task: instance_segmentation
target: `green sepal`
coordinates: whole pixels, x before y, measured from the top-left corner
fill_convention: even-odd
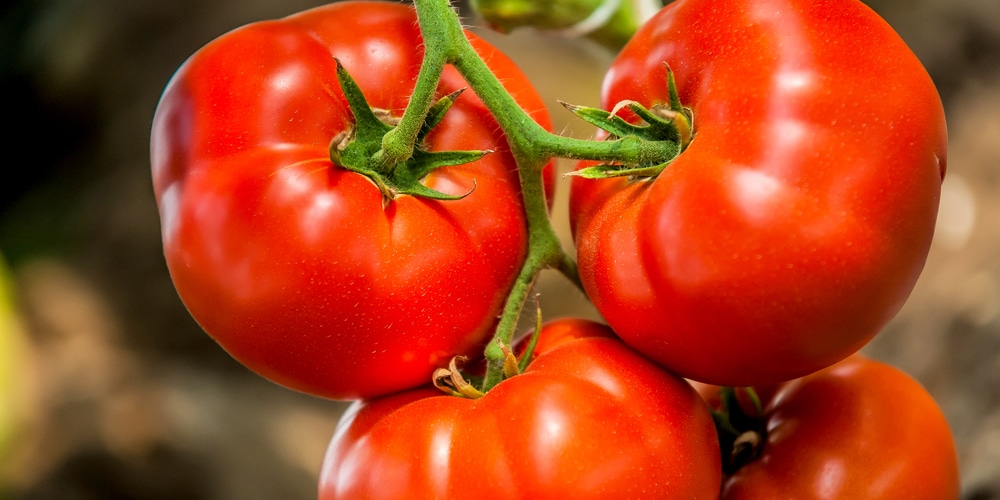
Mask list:
[[[424,178],[438,168],[475,162],[493,151],[426,151],[420,144],[440,122],[464,89],[456,91],[441,98],[432,105],[416,138],[416,142],[412,156],[404,162],[388,165],[382,154],[382,138],[395,127],[378,116],[368,103],[357,83],[337,59],[337,77],[354,118],[354,125],[350,130],[335,137],[328,148],[331,161],[338,166],[365,176],[379,189],[385,206],[399,196],[408,195],[437,200],[448,201],[461,199],[469,195],[475,188],[464,194],[453,195],[434,190],[421,183]]]
[[[566,176],[572,176],[581,177],[587,179],[604,179],[618,177],[643,178],[650,178],[655,177],[667,167],[669,163],[663,163],[657,165],[641,167],[625,167],[620,165],[608,164],[602,164],[573,171],[566,173]]]
[[[543,319],[541,307],[538,301],[538,297],[536,294],[536,303],[535,326],[534,330],[529,338],[527,346],[519,361],[519,370],[523,373],[528,367],[533,357],[543,326]]]
[[[417,143],[422,142],[426,137],[442,120],[457,99],[466,89],[462,88],[455,91],[441,98],[433,104],[429,110],[424,122],[417,136]]]
[[[574,105],[559,101],[568,109],[579,117],[616,137],[634,136],[649,141],[679,141],[682,149],[691,141],[690,133],[693,116],[692,111],[682,105],[673,71],[664,63],[668,90],[668,102],[655,104],[650,109],[635,101],[625,100],[620,102],[610,111],[589,107]],[[626,107],[645,123],[639,124],[632,124],[618,116],[618,112]]]
[[[658,142],[676,145],[673,158],[680,154],[691,143],[693,130],[693,113],[682,105],[673,72],[665,65],[667,75],[668,103],[658,103],[649,108],[635,101],[625,100],[618,103],[609,111],[596,108],[570,104],[560,101],[563,106],[580,118],[607,132],[612,140],[631,137],[650,142]],[[615,177],[646,178],[655,177],[669,165],[670,161],[652,165],[603,164],[578,170],[567,174],[590,179],[603,179]],[[637,124],[631,123],[619,116],[619,112],[626,108],[643,122]]]
[[[611,112],[597,108],[575,105],[559,101],[563,106],[580,118],[604,130],[614,137],[619,138],[632,136],[648,141],[667,141],[680,142],[681,136],[675,121],[678,113],[663,106],[654,106],[652,110],[635,101],[623,101],[617,104]],[[618,112],[623,108],[627,108],[644,121],[640,124],[633,124],[618,116]]]
[[[467,192],[459,195],[451,195],[434,190],[418,182],[415,182],[404,191],[399,189],[390,189],[388,198],[386,202],[390,201],[401,195],[409,195],[429,199],[444,201],[455,201],[465,198],[475,190],[476,184]]]
[[[381,139],[392,127],[379,119],[370,106],[362,91],[353,78],[343,66],[339,59],[335,59],[337,66],[337,76],[342,90],[347,100],[354,118],[353,137],[354,141],[366,141],[370,139],[377,138],[380,145]]]
[[[668,64],[664,63],[664,67],[667,73],[668,90],[670,109],[677,112],[685,112],[685,109],[682,104],[679,96],[679,92],[677,88],[675,76]]]
[[[413,177],[406,177],[404,173],[400,172],[396,177],[401,180],[411,181],[416,182],[438,168],[465,164],[479,160],[493,151],[467,150],[439,151],[431,152],[420,149],[415,149],[412,157],[414,169],[410,170],[408,175]]]

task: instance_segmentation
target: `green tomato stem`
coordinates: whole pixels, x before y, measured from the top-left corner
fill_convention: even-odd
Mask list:
[[[381,150],[378,154],[382,154],[381,162],[387,166],[392,166],[406,160],[412,156],[417,138],[434,99],[434,94],[444,67],[442,57],[425,57],[424,62],[418,75],[417,84],[412,95],[411,100],[398,124],[383,137]]]
[[[521,188],[528,229],[528,249],[526,259],[510,291],[494,336],[485,351],[488,366],[482,389],[483,393],[503,380],[505,356],[500,344],[510,346],[518,320],[536,277],[542,269],[556,269],[582,289],[575,261],[562,247],[550,221],[544,190],[542,170],[555,157],[633,164],[663,163],[676,155],[677,145],[631,137],[608,141],[591,141],[562,137],[548,132],[526,113],[506,90],[473,48],[466,37],[457,13],[448,0],[414,0],[425,47],[424,59],[410,103],[397,127],[384,137],[382,154],[387,162],[402,162],[412,153],[417,135],[433,99],[444,66],[451,63],[485,104],[505,134],[519,168]]]
[[[426,13],[422,14],[419,6],[417,6],[418,20],[424,40],[424,56],[413,92],[403,115],[396,127],[383,137],[381,154],[385,163],[394,164],[409,159],[414,150],[417,138],[426,117],[435,99],[435,94],[444,68],[450,57],[449,52],[454,43],[450,40],[454,35],[449,32],[449,24],[438,18],[444,13],[438,11],[431,15]],[[456,14],[449,7],[446,11]]]

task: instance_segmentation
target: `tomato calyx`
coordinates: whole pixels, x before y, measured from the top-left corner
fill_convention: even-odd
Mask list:
[[[633,137],[645,141],[666,143],[674,148],[671,158],[665,162],[641,163],[637,165],[626,165],[615,163],[609,163],[583,168],[566,174],[591,179],[603,179],[615,177],[628,177],[632,179],[654,178],[668,166],[673,159],[687,148],[693,138],[693,112],[681,104],[673,72],[666,66],[669,97],[669,103],[658,103],[649,108],[633,100],[624,100],[618,103],[609,111],[591,107],[574,105],[560,101],[563,106],[582,119],[596,126],[609,134],[608,140],[621,139]],[[624,108],[630,111],[643,122],[635,125],[618,115]]]
[[[469,374],[460,369],[458,365],[468,360],[462,356],[456,356],[450,360],[448,368],[439,368],[433,373],[432,378],[433,385],[446,394],[453,396],[471,399],[477,399],[485,395],[486,389],[480,390],[484,377]],[[524,354],[519,358],[510,347],[498,341],[500,348],[504,352],[503,375],[503,380],[519,375],[523,372],[531,358],[534,345],[535,335]]]
[[[440,368],[435,371],[432,376],[433,385],[444,393],[452,396],[476,399],[483,396],[491,387],[485,387],[485,377],[481,376],[471,375],[459,369],[458,365],[468,359],[460,355],[450,360],[448,368]],[[502,375],[501,381],[517,376],[524,372],[533,358],[535,350],[542,327],[542,317],[540,307],[536,307],[536,327],[526,341],[518,346],[520,356],[509,346],[499,339],[495,340],[503,355]]]
[[[382,153],[383,139],[388,132],[394,129],[398,120],[387,111],[371,108],[358,85],[337,59],[337,76],[355,120],[353,127],[336,135],[332,140],[329,149],[331,161],[338,166],[365,176],[378,188],[383,197],[383,206],[387,205],[400,196],[409,195],[444,201],[462,199],[475,190],[475,183],[470,191],[458,195],[443,193],[425,186],[421,181],[429,174],[438,168],[464,164],[478,160],[493,151],[428,151],[422,147],[424,139],[440,122],[464,89],[460,89],[437,100],[431,107],[417,135],[412,154],[409,159],[396,163],[387,161]]]
[[[716,425],[722,456],[723,471],[727,474],[731,474],[745,465],[755,460],[761,455],[767,436],[766,420],[759,397],[753,388],[741,388],[723,387],[719,389],[720,409],[713,408],[711,412]],[[742,403],[736,391],[742,391],[748,401]],[[751,406],[749,412],[744,406]]]

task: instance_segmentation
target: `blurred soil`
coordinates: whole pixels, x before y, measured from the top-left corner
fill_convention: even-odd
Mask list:
[[[0,93],[11,130],[0,137],[10,175],[0,186],[0,248],[15,271],[24,327],[30,341],[22,382],[29,389],[21,403],[28,416],[0,470],[0,498],[31,499],[236,499],[313,498],[320,461],[343,405],[294,393],[258,378],[233,361],[195,325],[176,296],[163,263],[158,218],[149,177],[148,136],[151,115],[164,84],[187,55],[221,33],[254,20],[278,17],[321,3],[302,1],[241,1],[13,0],[0,9]],[[898,366],[922,382],[941,404],[958,439],[965,499],[1000,499],[1000,160],[1000,11],[995,0],[872,0],[868,3],[895,26],[928,68],[946,102],[951,144],[938,231],[926,269],[904,310],[865,352]],[[520,63],[551,105],[558,129],[586,138],[592,131],[559,107],[555,99],[596,106],[601,78],[612,56],[594,45],[520,31],[509,37],[484,33]],[[538,284],[547,318],[570,314],[597,318],[583,296],[557,275],[545,274]],[[564,190],[553,216],[569,247]]]

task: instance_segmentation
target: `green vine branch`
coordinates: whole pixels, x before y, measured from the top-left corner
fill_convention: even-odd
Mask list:
[[[522,109],[475,51],[465,35],[458,14],[448,0],[414,0],[424,44],[424,59],[408,106],[397,125],[383,136],[380,150],[373,153],[376,162],[388,169],[411,158],[428,113],[432,108],[441,73],[446,65],[454,66],[488,108],[503,131],[518,165],[524,206],[528,227],[528,255],[509,294],[494,336],[486,348],[487,370],[481,391],[485,392],[503,380],[505,356],[502,346],[510,346],[518,320],[536,277],[543,269],[555,269],[582,289],[574,260],[563,248],[550,222],[544,191],[542,169],[554,158],[590,160],[632,168],[645,168],[665,164],[678,154],[679,148],[676,140],[653,140],[631,135],[603,141],[583,140],[559,136],[544,129]]]

